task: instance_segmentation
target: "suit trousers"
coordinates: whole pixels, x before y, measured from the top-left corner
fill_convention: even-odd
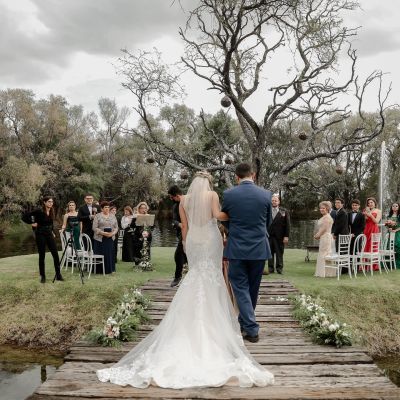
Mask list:
[[[258,335],[259,325],[256,321],[255,312],[258,296],[259,289],[265,264],[265,260],[245,260],[229,259],[229,266],[228,275],[237,303],[239,310],[239,323],[242,331],[246,332],[249,336],[254,336]]]
[[[56,244],[52,233],[48,233],[44,234],[40,233],[36,233],[36,240],[39,256],[39,271],[41,276],[45,277],[45,256],[46,244],[52,255],[53,259],[55,272],[57,276],[60,276],[60,262]]]
[[[281,240],[273,236],[269,236],[269,240],[271,252],[271,257],[268,261],[268,269],[270,273],[274,273],[275,268],[277,272],[282,272],[283,268],[283,261],[284,247],[283,240]]]
[[[176,267],[175,272],[175,279],[181,279],[182,276],[183,266],[186,262],[187,264],[187,258],[183,248],[183,245],[182,240],[179,240],[174,256],[175,263]]]

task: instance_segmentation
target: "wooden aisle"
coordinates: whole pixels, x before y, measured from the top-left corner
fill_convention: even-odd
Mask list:
[[[260,341],[255,344],[246,344],[248,348],[256,359],[275,375],[275,385],[264,388],[242,388],[234,386],[225,386],[218,388],[210,388],[175,390],[152,387],[145,389],[139,389],[98,382],[94,371],[108,366],[120,359],[136,343],[128,343],[119,349],[99,347],[82,341],[74,344],[61,367],[27,399],[32,400],[145,399],[268,399],[272,400],[295,399],[347,399],[358,400],[389,399],[396,400],[400,399],[400,391],[378,368],[361,347],[349,347],[338,349],[332,347],[313,345],[292,317],[290,304],[281,298],[297,291],[288,281],[263,281],[260,290],[260,299],[257,309],[258,320],[261,324]],[[169,287],[169,280],[151,280],[142,287],[144,292],[152,296],[153,302],[150,311],[151,323],[140,330],[138,340],[142,339],[162,318],[170,303],[175,291]]]

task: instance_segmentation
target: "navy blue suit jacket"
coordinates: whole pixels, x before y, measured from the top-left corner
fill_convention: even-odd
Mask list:
[[[229,233],[227,243],[224,252],[224,256],[229,259],[246,260],[265,260],[271,258],[267,229],[272,220],[271,197],[271,192],[256,186],[252,181],[243,181],[239,185],[224,192],[222,211],[229,215]]]

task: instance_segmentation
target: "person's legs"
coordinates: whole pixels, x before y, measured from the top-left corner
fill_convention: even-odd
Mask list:
[[[276,244],[275,248],[276,252],[275,256],[276,258],[276,269],[277,273],[281,274],[283,271],[283,262],[284,246],[283,241],[278,241],[276,238]]]
[[[271,258],[269,259],[268,260],[268,269],[269,273],[273,273],[275,272],[275,268],[276,250],[276,240],[274,237],[270,237],[269,240],[271,254]]]
[[[46,243],[50,252],[51,252],[53,259],[55,272],[56,274],[56,279],[60,280],[62,277],[61,278],[60,267],[60,262],[56,244],[53,236],[50,234],[51,235],[46,235]]]
[[[249,288],[252,305],[254,311],[257,304],[259,289],[262,278],[262,272],[264,269],[265,264],[265,260],[254,260],[252,261],[248,261],[247,267],[249,283]]]
[[[229,259],[229,265],[228,276],[236,299],[239,310],[239,321],[242,331],[246,332],[247,335],[254,337],[258,335],[259,327],[256,321],[249,285],[249,268],[246,261],[242,260],[235,260]],[[262,268],[259,274],[262,275]]]
[[[182,278],[183,268],[183,266],[186,260],[186,257],[184,252],[183,245],[182,241],[180,240],[176,248],[174,256],[175,264],[176,268],[175,269],[175,273],[173,281],[171,283],[171,287],[177,286]]]
[[[39,272],[43,281],[45,278],[45,249],[46,241],[45,237],[41,234],[36,233],[36,242],[38,250],[39,258]]]

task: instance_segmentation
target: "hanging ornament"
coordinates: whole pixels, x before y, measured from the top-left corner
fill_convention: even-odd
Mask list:
[[[231,101],[229,97],[225,95],[221,100],[221,105],[226,108],[231,106]]]
[[[343,174],[344,170],[344,168],[339,164],[337,164],[335,168],[336,173],[339,175]]]
[[[305,140],[306,140],[308,136],[307,135],[307,134],[303,132],[301,133],[300,133],[298,137],[299,137],[299,139],[304,141]]]
[[[154,163],[155,161],[155,159],[153,157],[149,156],[146,158],[146,161],[149,163]]]
[[[231,159],[229,156],[227,156],[224,161],[225,161],[225,163],[229,165],[233,163],[232,157]]]
[[[189,175],[187,171],[182,171],[180,174],[181,179],[186,179],[190,176]]]

